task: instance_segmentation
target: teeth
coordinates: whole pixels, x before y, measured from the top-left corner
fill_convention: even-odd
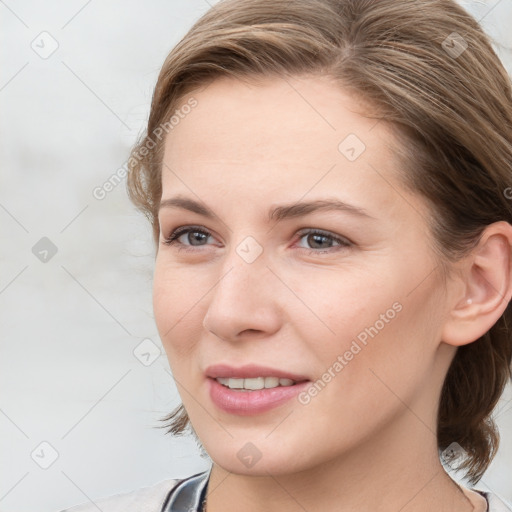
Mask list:
[[[264,382],[264,387],[267,388],[273,388],[279,386],[280,382],[279,383],[279,378],[275,377],[265,377]]]
[[[290,386],[295,383],[293,380],[285,378],[269,377],[258,377],[256,378],[218,378],[216,379],[219,383],[232,389],[255,390],[274,388],[280,386]]]

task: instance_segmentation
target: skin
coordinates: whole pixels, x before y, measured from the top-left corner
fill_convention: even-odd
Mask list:
[[[164,207],[159,211],[160,237],[154,276],[154,309],[157,326],[184,405],[195,430],[213,462],[207,501],[208,512],[305,511],[470,511],[474,509],[441,466],[436,445],[436,417],[442,383],[458,346],[475,341],[497,321],[512,296],[510,281],[511,225],[501,222],[488,227],[477,249],[454,267],[454,276],[443,282],[427,223],[428,208],[423,198],[406,191],[399,182],[390,126],[361,115],[362,105],[330,80],[318,76],[289,79],[270,78],[252,85],[223,77],[193,94],[199,104],[167,136],[162,174],[163,200],[180,195],[199,201],[215,212],[213,220],[181,208]],[[303,374],[315,382],[350,348],[352,341],[398,302],[401,309],[306,406],[293,399],[276,408],[255,416],[240,416],[220,411],[210,399],[204,371],[210,364],[223,363],[239,366],[250,362]],[[333,197],[365,210],[372,219],[341,211],[323,211],[270,223],[266,213],[272,205]],[[355,134],[367,148],[352,162],[337,148],[348,134]],[[181,244],[167,245],[163,241],[179,226],[200,226],[209,236],[180,235]],[[264,251],[250,264],[235,250],[250,235]],[[236,454],[250,441],[262,456],[250,469],[241,462]],[[319,229],[352,242],[344,247],[331,238],[320,239],[297,233],[305,228]]]

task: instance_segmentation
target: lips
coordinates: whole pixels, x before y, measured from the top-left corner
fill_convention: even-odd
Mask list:
[[[206,370],[206,382],[210,398],[215,406],[227,413],[242,416],[262,414],[279,406],[283,406],[310,384],[307,376],[275,368],[252,364],[236,367],[225,364],[211,365]],[[254,381],[259,377],[271,377],[289,380],[283,385],[260,389],[245,390],[247,379]],[[218,379],[229,379],[228,383],[234,383],[236,379],[243,382],[243,390],[238,386],[234,389],[220,383]],[[251,382],[248,387],[253,387]]]
[[[206,381],[207,388],[211,402],[220,410],[231,415],[244,416],[250,416],[263,414],[276,408],[290,404],[293,398],[300,394],[306,388],[311,385],[310,382],[306,381],[287,386],[280,386],[272,388],[256,390],[251,390],[231,389],[221,384],[215,378],[207,378]]]
[[[290,379],[297,383],[307,381],[309,380],[307,376],[290,372],[275,368],[261,366],[253,364],[236,367],[225,364],[211,365],[205,371],[206,376],[214,379],[219,378],[245,378],[268,377],[275,377],[285,379]]]

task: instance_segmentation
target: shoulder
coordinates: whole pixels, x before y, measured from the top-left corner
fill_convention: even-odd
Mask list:
[[[80,504],[59,512],[98,512],[98,508],[103,512],[160,512],[169,494],[183,479],[166,479],[150,486],[144,487],[128,492],[116,494]]]
[[[512,505],[507,501],[503,498],[497,494],[488,491],[484,491],[474,490],[479,493],[485,497],[488,503],[488,512],[512,512]]]

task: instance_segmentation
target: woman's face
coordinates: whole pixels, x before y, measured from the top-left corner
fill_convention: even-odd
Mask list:
[[[231,472],[249,474],[297,472],[348,453],[364,443],[400,428],[403,437],[409,429],[431,422],[448,362],[447,346],[440,343],[445,299],[427,225],[428,210],[422,199],[406,191],[397,180],[397,162],[390,147],[392,135],[385,123],[360,116],[360,104],[327,79],[312,77],[292,80],[270,79],[252,86],[224,77],[192,95],[198,103],[191,109],[182,109],[179,120],[167,137],[162,174],[163,193],[159,219],[161,233],[154,277],[154,308],[157,325],[184,405],[196,432],[213,461]],[[245,377],[282,377],[286,374],[306,383],[294,384],[274,379],[240,380]],[[257,391],[229,390],[224,384],[257,388],[264,384],[272,387]],[[189,227],[170,244],[164,242],[180,227]],[[235,369],[214,371],[214,365],[227,365]],[[219,383],[212,376],[238,379]]]

